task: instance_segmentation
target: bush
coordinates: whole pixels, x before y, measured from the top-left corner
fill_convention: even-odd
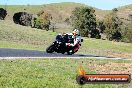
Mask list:
[[[99,39],[101,38],[100,31],[97,29],[94,29],[93,31],[92,29],[90,34],[91,36],[89,37]]]
[[[26,12],[18,12],[14,14],[13,19],[14,23],[19,24],[25,26],[31,26],[32,24],[31,25],[32,18],[32,14],[30,14]]]
[[[106,28],[104,23],[105,22],[101,20],[97,20],[96,24],[97,22],[97,27],[100,31],[100,33],[104,33],[104,31]]]
[[[122,37],[122,34],[117,30],[110,29],[106,29],[105,31],[106,37],[108,40],[113,41],[111,40],[120,41]]]
[[[50,23],[51,15],[47,13],[46,13],[42,12],[44,13],[39,13],[37,18],[34,19],[34,27],[40,29],[44,29],[49,30]]]
[[[7,11],[5,9],[1,8],[0,9],[0,20],[4,20],[7,14]]]

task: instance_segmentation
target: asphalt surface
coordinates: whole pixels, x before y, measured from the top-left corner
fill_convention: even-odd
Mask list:
[[[0,59],[4,59],[3,58],[7,59],[11,58],[9,59],[18,58],[77,58],[75,59],[80,58],[90,58],[105,59],[123,59],[125,58],[120,58],[108,57],[100,56],[88,55],[78,54],[70,55],[58,53],[47,53],[43,51],[31,50],[17,49],[12,49],[4,48],[0,48]]]
[[[10,49],[0,48],[0,57],[94,57],[92,55],[88,55],[76,54],[70,55],[58,53],[47,53],[43,51],[31,50],[17,49]]]

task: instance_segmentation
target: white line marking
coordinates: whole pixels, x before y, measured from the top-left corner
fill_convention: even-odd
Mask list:
[[[104,57],[0,57],[0,60],[8,59],[6,60],[11,59],[15,59],[13,60],[18,59],[38,59],[36,58],[41,59],[42,58],[46,59],[50,58],[51,59],[64,59],[68,58],[75,59],[83,59],[87,58],[88,59],[103,59],[116,60],[132,60],[132,59],[118,58],[110,57],[112,58]]]

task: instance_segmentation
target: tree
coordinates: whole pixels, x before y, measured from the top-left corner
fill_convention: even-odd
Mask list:
[[[132,43],[132,26],[130,29],[130,26],[127,32],[126,37],[128,42]]]
[[[128,23],[125,33],[124,31],[124,36],[122,37],[124,37],[123,41],[126,42],[132,43],[132,27],[131,22],[129,25]]]
[[[97,28],[99,28],[100,32],[100,33],[104,33],[104,31],[106,28],[104,22],[101,20],[97,20]]]
[[[89,33],[91,35],[92,30],[96,30],[96,17],[94,13],[96,11],[92,8],[88,7],[77,7],[77,9],[76,7],[72,13],[72,24],[74,27],[75,28],[79,29],[82,36],[88,37]]]
[[[122,22],[118,17],[116,13],[117,13],[118,10],[116,9],[117,8],[113,9],[111,13],[105,16],[104,23],[106,28],[105,32],[107,37],[107,39],[112,40],[117,40],[117,41],[121,40],[122,36],[121,30]]]

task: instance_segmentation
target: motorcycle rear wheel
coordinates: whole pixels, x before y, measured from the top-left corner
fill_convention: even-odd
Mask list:
[[[65,52],[60,52],[63,54],[65,54]]]
[[[74,54],[73,51],[68,51],[67,54],[70,55]]]

